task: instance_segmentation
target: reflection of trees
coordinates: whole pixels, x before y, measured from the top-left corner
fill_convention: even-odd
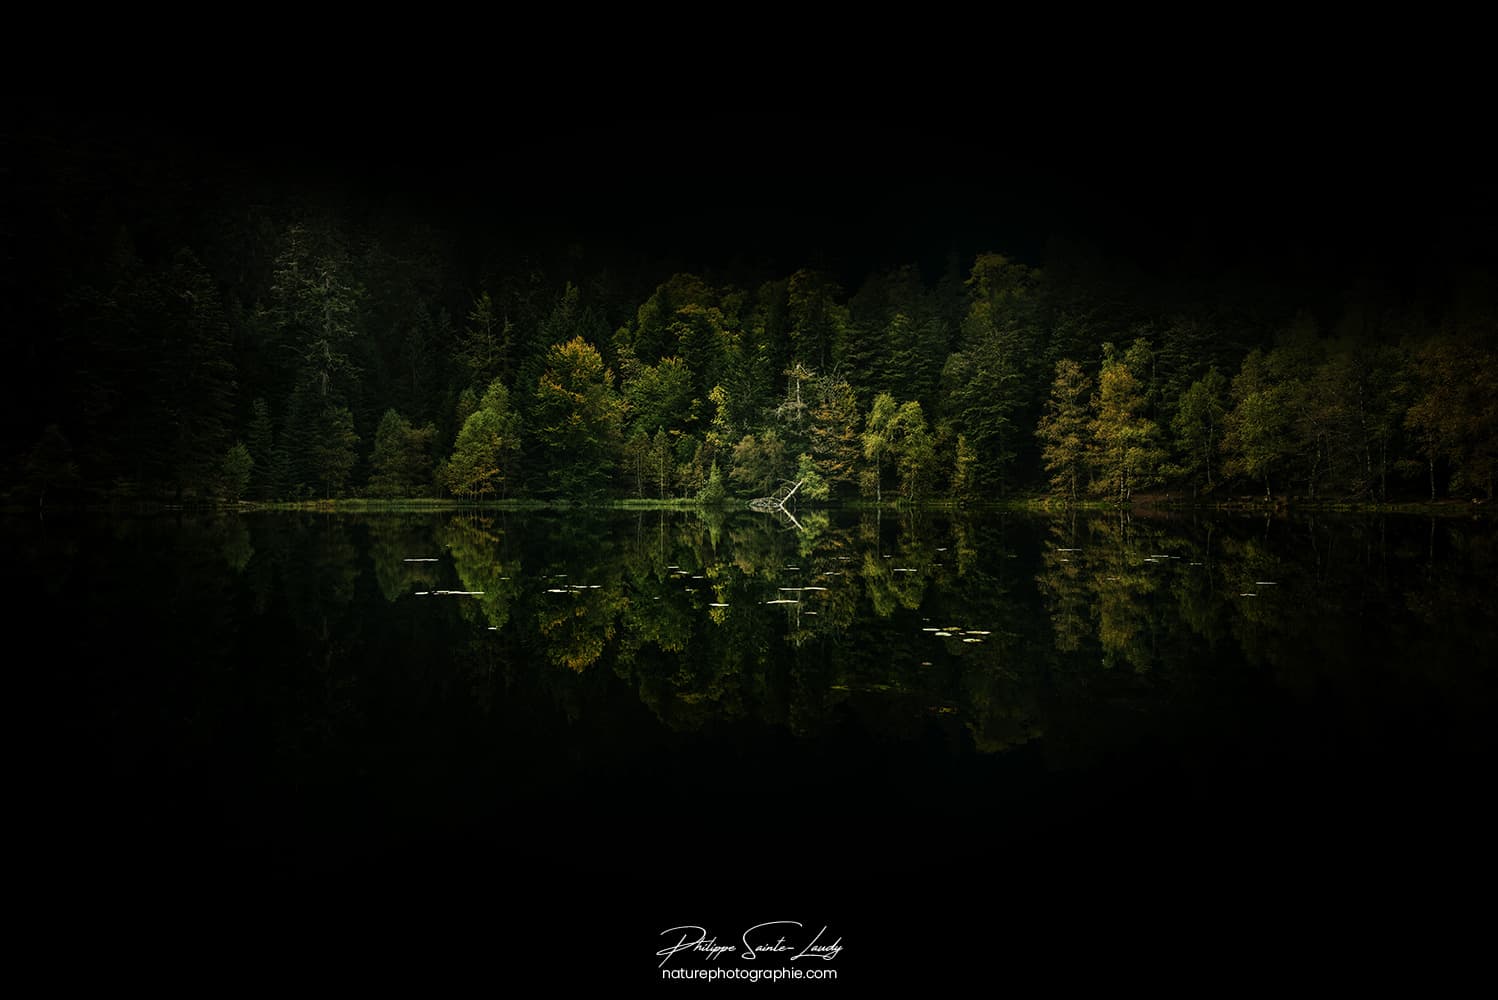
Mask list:
[[[247,525],[241,517],[236,516],[223,519],[222,529],[223,539],[220,550],[226,564],[236,573],[243,573],[254,554]]]
[[[1223,598],[1232,608],[1231,629],[1240,647],[1252,662],[1273,664],[1280,659],[1280,634],[1308,609],[1289,607],[1288,596],[1307,594],[1306,582],[1291,560],[1280,554],[1279,547],[1291,539],[1275,540],[1260,533],[1245,535],[1228,535],[1223,538],[1215,576]],[[1317,615],[1336,616],[1341,613],[1341,595],[1334,591],[1320,593],[1320,606],[1314,610]],[[1314,635],[1302,640],[1314,644],[1318,641]]]
[[[1153,599],[1161,576],[1173,570],[1170,561],[1160,564],[1149,561],[1148,542],[1156,540],[1154,535],[1130,530],[1132,526],[1126,514],[1115,519],[1097,519],[1090,522],[1088,567],[1094,598],[1094,609],[1105,668],[1127,663],[1137,670],[1148,670],[1154,659]]]
[[[924,577],[921,573],[896,572],[896,569],[914,568],[894,565],[895,557],[884,558],[867,551],[859,568],[861,581],[865,585],[874,614],[881,618],[888,618],[899,608],[914,610],[921,606],[925,588]]]
[[[331,635],[331,620],[344,612],[352,601],[359,574],[359,552],[350,531],[351,523],[342,517],[304,516],[293,519],[269,555],[275,563],[289,613],[294,620],[325,635]]]
[[[1169,627],[1164,618],[1164,594],[1192,560],[1182,555],[1180,543],[1156,528],[1132,520],[1127,514],[1086,518],[1079,523],[1075,517],[1052,523],[1040,555],[1040,571],[1035,580],[1051,620],[1055,650],[1072,654],[1084,648],[1094,621],[1101,662],[1107,668],[1128,664],[1137,671],[1149,670],[1156,662]]]
[[[802,557],[794,533],[768,527],[764,520],[739,518],[729,532],[733,564],[745,575],[761,577],[768,580],[776,578],[782,567]]]
[[[1496,629],[1479,568],[1495,553],[1488,535],[1442,524],[1433,537],[1384,544],[1377,522],[1177,520],[1115,514],[1072,514],[1064,520],[926,513],[919,519],[871,512],[853,517],[818,511],[812,531],[786,532],[761,515],[727,510],[709,520],[681,510],[613,515],[578,513],[366,521],[376,586],[365,590],[415,621],[460,629],[451,651],[460,669],[444,680],[480,701],[531,685],[581,720],[620,681],[668,726],[686,731],[737,718],[784,726],[811,739],[850,713],[880,732],[913,739],[934,725],[988,753],[1046,736],[1047,746],[1095,746],[1103,738],[1088,732],[1089,705],[1153,705],[1211,690],[1217,673],[1265,665],[1280,684],[1305,693],[1324,683],[1363,683],[1345,650],[1368,643],[1356,624],[1360,608],[1461,636],[1465,620]],[[257,520],[246,578],[254,590],[273,579],[326,683],[307,709],[358,715],[360,629],[344,606],[357,589],[356,533],[340,519],[287,519],[268,532]],[[407,592],[439,586],[484,592],[472,598],[403,600]],[[431,550],[443,555],[441,565],[400,561]],[[1411,587],[1410,565],[1430,571]],[[1454,691],[1463,672],[1447,670]]]
[[[581,671],[590,666],[602,656],[607,642],[614,638],[617,618],[627,603],[617,583],[603,584],[596,590],[570,590],[565,593],[544,595],[553,599],[541,602],[535,619],[550,662],[574,671]]]
[[[521,592],[521,560],[510,553],[505,542],[506,532],[491,517],[460,515],[445,521],[437,532],[437,543],[451,558],[461,589],[479,594],[463,601],[459,606],[466,611],[475,608],[486,626],[501,630],[509,623],[512,606]]]
[[[416,591],[437,588],[441,568],[438,562],[405,562],[409,558],[437,558],[440,551],[433,538],[433,519],[422,516],[395,515],[371,517],[364,521],[368,534],[370,555],[377,584],[386,601],[393,602]]]

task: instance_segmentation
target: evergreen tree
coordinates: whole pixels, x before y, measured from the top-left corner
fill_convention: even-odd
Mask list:
[[[220,473],[221,494],[228,502],[237,503],[248,488],[254,463],[248,448],[243,443],[237,442],[221,458]]]
[[[1030,270],[999,255],[985,254],[976,259],[967,282],[968,308],[962,324],[962,349],[949,357],[941,375],[947,413],[977,453],[976,475],[984,489],[1001,493],[1007,490],[1021,443],[1021,429],[1033,426],[1032,401],[1035,394],[1026,372],[1040,363],[1031,301],[1035,277]]]
[[[789,453],[776,430],[768,429],[758,436],[746,435],[733,448],[730,477],[744,493],[752,497],[768,496],[790,471]]]
[[[462,364],[466,380],[471,385],[486,385],[496,378],[505,379],[509,373],[509,350],[513,337],[513,327],[508,318],[501,316],[489,293],[485,290],[475,299],[466,324],[457,346],[457,354]]]
[[[274,455],[274,429],[268,405],[263,398],[256,398],[252,404],[252,416],[248,431],[248,448],[252,461],[252,491],[255,497],[262,500],[274,499],[277,485],[271,477]]]
[[[707,483],[699,493],[698,498],[703,505],[710,506],[722,506],[728,498],[727,490],[717,462],[712,461]]]
[[[356,448],[360,439],[355,432],[352,414],[347,407],[329,407],[320,410],[315,440],[310,450],[311,466],[318,482],[322,486],[325,499],[342,493],[356,461]]]
[[[190,250],[179,250],[167,278],[169,292],[162,305],[167,307],[161,328],[166,339],[163,369],[165,384],[159,387],[157,399],[166,407],[168,423],[175,427],[171,464],[177,495],[190,488],[209,488],[215,479],[223,452],[231,436],[236,392],[236,373],[229,330],[217,286]]]
[[[853,486],[857,483],[858,463],[863,450],[858,431],[859,414],[853,389],[846,379],[826,377],[816,380],[809,432],[811,446],[810,457],[819,477],[830,491]]]
[[[350,259],[340,240],[333,233],[315,233],[300,224],[287,230],[281,253],[276,258],[271,288],[272,314],[285,344],[291,348],[300,362],[300,379],[313,386],[320,401],[343,399],[350,388],[357,372],[348,352],[357,334],[356,325],[362,292],[352,279]]]
[[[400,413],[392,409],[386,411],[377,428],[371,459],[370,491],[373,495],[389,497],[409,497],[424,492],[432,480],[432,451],[436,434],[435,427],[429,424],[417,429]]]
[[[1086,462],[1091,432],[1091,422],[1088,408],[1091,391],[1091,381],[1076,362],[1069,359],[1062,359],[1056,363],[1056,373],[1046,411],[1037,430],[1037,435],[1043,444],[1042,458],[1050,480],[1051,491],[1074,505],[1078,502],[1081,489],[1086,481]]]
[[[838,302],[842,289],[827,275],[809,270],[800,270],[790,277],[787,292],[787,318],[794,359],[811,368],[822,370],[830,365],[837,345],[844,339],[848,318],[847,308]]]

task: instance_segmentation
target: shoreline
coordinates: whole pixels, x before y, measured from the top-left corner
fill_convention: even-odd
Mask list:
[[[1069,505],[1046,497],[1031,496],[984,502],[928,501],[920,503],[877,503],[861,500],[827,503],[810,502],[796,506],[796,510],[880,511],[898,514],[912,512],[1018,512],[1055,515],[1076,512],[1099,513],[1206,513],[1263,515],[1322,514],[1364,514],[1475,518],[1492,517],[1495,507],[1484,502],[1451,500],[1372,503],[1285,498],[1186,502],[1149,496],[1126,505],[1094,500]],[[40,515],[73,513],[152,514],[187,512],[224,514],[287,513],[413,513],[510,511],[657,510],[730,512],[748,509],[746,500],[709,505],[694,499],[617,499],[578,501],[530,498],[510,498],[475,502],[445,499],[415,498],[382,499],[342,498],[329,500],[185,504],[152,503],[59,505],[46,508]],[[38,516],[38,509],[20,505],[4,505],[0,513],[13,516]]]

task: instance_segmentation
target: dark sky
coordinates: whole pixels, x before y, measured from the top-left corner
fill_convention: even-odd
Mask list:
[[[807,264],[829,266],[851,281],[872,267],[914,259],[936,269],[948,254],[996,250],[1039,263],[1052,236],[1085,241],[1146,267],[1210,273],[1231,268],[1318,275],[1336,283],[1357,272],[1383,277],[1452,271],[1493,261],[1494,185],[1482,164],[1440,123],[1402,124],[1363,116],[1171,115],[1144,107],[1060,111],[1015,123],[904,117],[815,119],[722,113],[695,119],[601,118],[574,111],[526,117],[492,106],[426,100],[419,95],[332,107],[239,97],[195,105],[191,100],[30,104],[21,118],[31,135],[55,132],[126,158],[162,158],[182,172],[215,176],[223,163],[287,189],[327,191],[415,219],[427,219],[480,245],[493,232],[521,241],[581,242],[595,259],[645,254],[701,269],[748,261],[784,271]]]

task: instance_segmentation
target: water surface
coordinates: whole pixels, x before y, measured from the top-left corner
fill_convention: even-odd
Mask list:
[[[993,880],[1029,866],[1126,857],[1177,871],[1254,859],[1405,858],[1481,842],[1495,704],[1495,533],[1486,523],[1389,517],[1238,519],[1183,516],[804,513],[798,528],[760,515],[648,511],[394,516],[64,517],[4,522],[21,587],[16,625],[45,652],[11,670],[45,676],[50,717],[45,759],[46,834],[101,873],[144,865],[166,873],[234,871],[296,877],[351,871],[479,872],[520,881],[556,869],[633,876],[972,874]]]

